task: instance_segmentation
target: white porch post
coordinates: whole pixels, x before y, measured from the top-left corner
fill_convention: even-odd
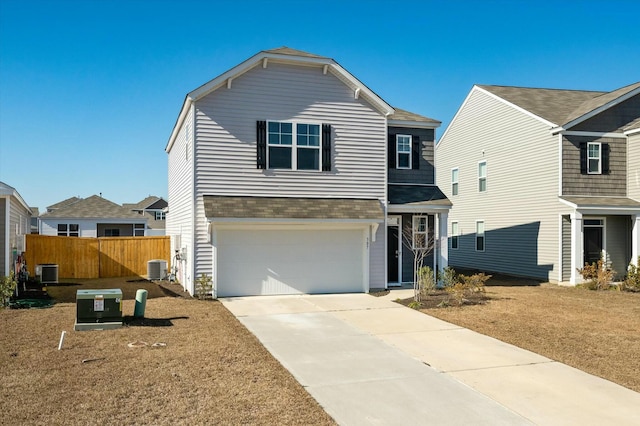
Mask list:
[[[583,252],[584,248],[583,243],[583,222],[582,213],[575,211],[570,215],[571,219],[571,267],[570,284],[575,285],[583,282],[582,277],[577,270],[580,269],[585,265],[583,265],[584,256]]]
[[[440,213],[438,216],[438,221],[439,229],[438,233],[439,241],[439,249],[438,266],[440,272],[448,266],[448,213]]]
[[[631,215],[632,223],[632,243],[631,258],[631,262],[638,267],[638,256],[640,256],[640,215]]]

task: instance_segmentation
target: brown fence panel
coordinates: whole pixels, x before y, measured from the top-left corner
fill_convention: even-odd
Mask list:
[[[147,260],[163,259],[170,263],[170,240],[169,236],[147,237],[109,237],[93,238],[50,236],[28,234],[26,238],[26,246],[25,257],[30,275],[35,275],[35,267],[39,264],[58,264],[58,271],[59,279],[70,278],[88,278],[134,276],[143,276],[147,274]]]
[[[166,236],[158,236],[156,237],[99,237],[100,247],[100,276],[104,277],[143,276],[147,274],[147,261],[157,259],[162,259],[170,262],[170,238]]]
[[[26,245],[25,258],[30,275],[35,275],[35,267],[39,264],[57,264],[59,278],[99,278],[99,270],[98,239],[94,238],[60,237],[27,234],[26,239]]]

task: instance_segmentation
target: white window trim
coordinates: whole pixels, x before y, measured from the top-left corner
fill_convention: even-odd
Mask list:
[[[478,177],[478,192],[487,192],[488,185],[487,184],[487,179],[488,172],[487,161],[485,160],[480,160],[482,161],[478,161],[477,173]],[[480,176],[480,167],[481,163],[485,165],[484,169],[485,173],[484,176]],[[484,190],[480,190],[480,183],[484,178]]]
[[[459,240],[459,222],[457,221],[452,221],[451,224],[451,238],[452,236],[451,243],[451,247],[449,247],[453,250],[458,250],[460,241]],[[456,246],[457,247],[453,247],[453,239],[455,236]],[[455,226],[455,231],[454,228],[454,224]]]
[[[457,196],[459,193],[459,167],[456,167],[451,169],[451,192],[452,196]],[[456,171],[456,179],[454,182],[453,176],[453,172]],[[456,191],[454,191],[454,190],[454,184],[456,189]]]
[[[486,248],[486,224],[484,220],[480,220],[476,220],[475,223],[475,247],[474,247],[476,252],[485,252]],[[482,234],[483,240],[483,245],[482,250],[478,250],[478,223],[482,223],[483,225],[483,230]]]
[[[413,215],[412,218],[412,241],[413,249],[427,249],[429,241],[429,224],[428,215]],[[415,244],[416,240],[416,236],[421,234],[425,235],[424,236],[424,247],[417,247]],[[417,231],[418,227],[417,224],[419,220],[424,218],[425,222],[425,231]]]
[[[407,170],[412,169],[412,136],[404,134],[396,134],[396,169]],[[400,137],[404,137],[408,138],[409,142],[409,150],[408,152],[409,158],[407,167],[401,167],[399,160],[401,152],[400,153],[399,147]],[[402,154],[408,154],[403,151]]]
[[[311,121],[297,121],[267,120],[266,125],[266,154],[267,170],[286,171],[321,172],[322,170],[322,146],[323,142],[322,137],[322,123]],[[290,123],[292,126],[292,145],[269,144],[269,123]],[[297,146],[297,124],[312,125],[318,126],[319,130],[319,143],[317,147],[304,145]],[[274,168],[270,167],[269,150],[270,147],[287,147],[291,149],[291,169]],[[318,152],[318,169],[298,169],[297,164],[297,148],[310,149],[316,149]]]
[[[58,223],[56,227],[57,235],[58,236],[65,236],[80,237],[80,228],[78,223]],[[57,228],[61,225],[65,225],[65,231],[61,231]],[[77,227],[77,231],[71,231],[71,226],[73,225]],[[71,233],[76,234],[78,235],[71,235]],[[64,232],[64,235],[59,233]]]
[[[588,142],[587,145],[586,161],[587,161],[586,167],[587,169],[587,174],[602,174],[602,144],[599,142]],[[598,162],[598,171],[590,171],[590,159],[595,159],[597,158]],[[590,152],[589,147],[594,145],[598,145],[598,157],[594,157],[590,157]]]

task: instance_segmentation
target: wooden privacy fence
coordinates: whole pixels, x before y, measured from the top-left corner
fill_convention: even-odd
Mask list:
[[[143,276],[147,274],[147,261],[158,259],[166,260],[168,266],[170,259],[170,237],[166,236],[144,237],[105,237],[93,238],[48,236],[27,234],[26,239],[26,245],[25,258],[30,275],[35,275],[35,267],[39,264],[57,264],[59,278],[99,278],[133,276]]]

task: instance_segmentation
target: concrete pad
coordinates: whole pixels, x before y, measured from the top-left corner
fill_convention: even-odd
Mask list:
[[[399,309],[392,307],[373,310],[358,310],[331,312],[337,317],[362,330],[375,335],[382,334],[389,334],[426,331],[432,331],[456,329],[461,329],[461,327],[424,314],[420,312],[394,303],[403,309]]]
[[[459,383],[450,381],[448,377],[435,373],[426,375],[377,381],[349,382],[333,386],[307,387],[309,392],[340,425],[456,425],[532,425],[528,420],[498,405],[493,401]]]
[[[484,394],[528,418],[537,424],[554,425],[578,424],[583,425],[640,425],[640,394],[608,381],[560,363],[553,362],[532,365],[491,369],[453,372],[449,374]]]
[[[227,309],[237,317],[256,315],[261,315],[291,313],[318,312],[323,311],[307,301],[306,296],[296,295],[288,295],[286,296],[259,296],[243,297],[221,298],[219,299]]]
[[[306,296],[305,299],[319,308],[324,311],[337,311],[370,309],[393,308],[403,308],[403,306],[398,304],[390,304],[388,300],[383,300],[368,294],[358,293],[353,294],[342,294],[314,295]]]
[[[459,328],[455,329],[429,332],[416,332],[378,335],[382,340],[406,352],[439,370],[447,372],[452,371],[489,368],[551,362],[550,359],[467,329]]]

